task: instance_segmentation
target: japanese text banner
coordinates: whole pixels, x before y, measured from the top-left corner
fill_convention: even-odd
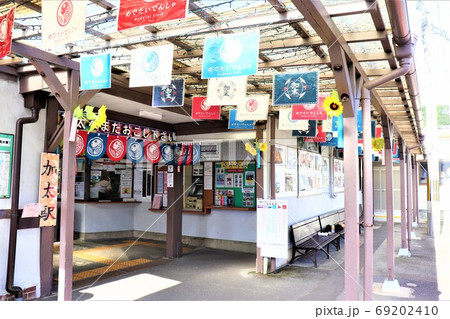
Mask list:
[[[218,105],[214,105],[212,106],[207,104],[206,97],[193,97],[192,100],[192,118],[198,120],[196,119],[201,119],[216,120],[220,119],[220,115],[221,107]]]
[[[189,0],[121,0],[119,9],[117,29],[118,31],[139,26],[143,26],[165,21],[185,18],[187,16]]]
[[[57,217],[57,208],[58,186],[59,155],[50,153],[41,153],[40,179],[39,196],[39,202],[42,207],[40,218],[40,227],[49,226],[55,226]]]
[[[80,81],[82,91],[83,90],[106,89],[111,87],[111,53],[106,53],[108,54],[103,54],[87,56],[82,56],[81,59]]]
[[[174,45],[172,43],[167,45],[157,46],[131,50],[130,78],[129,85],[131,87],[138,87],[162,85],[167,85],[171,84]]]
[[[68,43],[77,41],[83,39],[85,32],[85,24],[87,1],[85,0],[42,0],[42,42],[43,48],[47,49],[63,45]]]
[[[0,59],[4,57],[9,54],[10,54],[11,50],[12,38],[12,32],[14,24],[15,7],[13,7],[9,12],[4,15],[0,16]]]
[[[206,103],[209,105],[236,105],[244,102],[246,96],[247,88],[247,79],[246,75],[241,77],[219,78],[213,78],[208,80],[207,95],[207,99]]]
[[[269,95],[250,95],[241,103],[237,104],[237,109],[236,120],[267,120],[268,115]]]
[[[307,130],[308,128],[308,121],[306,120],[293,120],[292,117],[292,108],[287,108],[289,109],[280,109],[279,112],[279,118],[278,129],[281,130]]]

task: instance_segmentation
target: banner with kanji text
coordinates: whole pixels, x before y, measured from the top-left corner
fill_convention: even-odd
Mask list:
[[[55,226],[57,218],[57,209],[58,187],[59,154],[46,153],[42,152],[41,157],[40,171],[39,202],[42,207],[40,218],[40,227],[51,226]]]

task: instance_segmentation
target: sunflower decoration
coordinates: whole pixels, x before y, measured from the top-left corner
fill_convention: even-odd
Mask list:
[[[338,117],[342,114],[343,110],[343,106],[339,99],[339,98],[338,94],[336,90],[333,90],[332,94],[330,96],[326,97],[323,103],[323,107],[329,117],[333,116]]]
[[[245,145],[245,150],[254,156],[257,156],[257,168],[260,168],[260,152],[262,151],[266,151],[268,146],[266,142],[260,143],[256,138],[254,142],[253,141],[254,147],[251,143],[247,142]]]
[[[106,106],[104,105],[101,106],[97,113],[94,112],[94,107],[87,105],[83,109],[80,105],[75,108],[73,113],[73,117],[89,124],[89,132],[95,131],[105,123],[107,119],[106,112]]]
[[[378,137],[376,138],[372,138],[372,149],[377,152],[382,151],[384,147],[384,139],[382,137]]]

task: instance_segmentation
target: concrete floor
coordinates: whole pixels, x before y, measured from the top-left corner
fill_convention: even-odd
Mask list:
[[[263,275],[255,273],[255,255],[203,248],[185,247],[185,254],[182,258],[171,260],[164,258],[164,243],[141,241],[129,249],[130,243],[123,239],[97,243],[77,242],[77,251],[84,250],[88,254],[81,254],[74,258],[74,273],[86,271],[101,266],[104,270],[111,266],[111,259],[117,259],[121,262],[130,262],[144,258],[144,262],[110,272],[100,277],[98,275],[74,281],[73,300],[136,300],[159,301],[245,301],[256,300],[335,301],[344,300],[344,274],[343,269],[345,241],[341,245],[341,251],[330,248],[332,258],[326,259],[325,254],[319,253],[317,269],[310,260],[298,260],[293,264],[285,267],[273,274]],[[448,234],[448,224],[444,226],[443,234],[436,238],[428,237],[426,224],[421,224],[413,231],[419,239],[412,240],[412,257],[395,257],[395,275],[401,287],[395,292],[382,292],[381,287],[386,275],[386,228],[383,223],[377,222],[374,231],[374,300],[426,301],[449,300],[449,265],[448,252],[450,245]],[[400,249],[400,225],[395,224],[396,252]],[[55,293],[40,300],[57,300],[55,287]],[[109,249],[97,249],[105,244],[116,245]],[[363,251],[361,245],[361,286],[362,282]],[[85,259],[90,257],[90,263]]]

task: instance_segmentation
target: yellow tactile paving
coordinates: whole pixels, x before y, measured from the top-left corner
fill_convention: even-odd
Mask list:
[[[164,243],[154,243],[148,242],[138,241],[134,243],[135,242],[133,241],[126,241],[127,243],[137,245],[142,245],[161,248],[166,248],[166,244]],[[183,251],[185,252],[189,252],[193,250],[192,248],[187,247],[183,247]]]
[[[153,261],[149,259],[140,258],[134,260],[121,262],[117,262],[112,265],[98,268],[77,273],[73,274],[73,281],[77,281],[93,277],[100,276],[106,273],[131,267],[148,263]]]
[[[92,261],[109,265],[114,263],[115,260],[113,259],[107,258],[97,255],[91,253],[92,250],[89,249],[85,250],[74,251],[72,256],[76,257]]]

